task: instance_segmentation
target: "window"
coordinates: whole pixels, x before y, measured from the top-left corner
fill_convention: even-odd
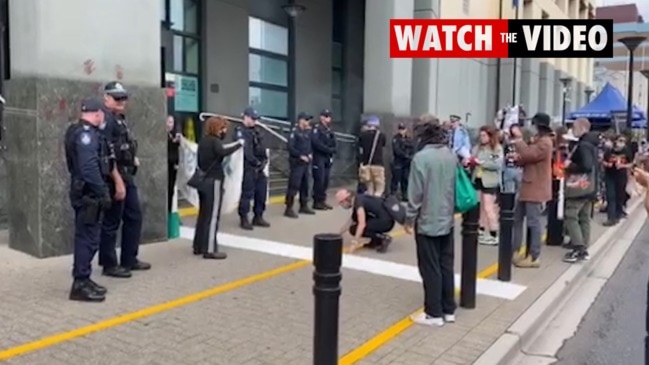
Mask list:
[[[257,18],[249,17],[249,47],[255,49],[277,54],[287,56],[288,54],[288,29],[284,27],[267,22]]]
[[[199,61],[200,57],[199,46],[199,40],[191,37],[185,37],[177,35],[174,35],[173,42],[173,48],[174,52],[173,57],[173,71],[177,72],[193,74],[199,74]]]
[[[257,83],[262,83],[279,86],[286,87],[288,86],[288,77],[287,62],[283,60],[251,53],[249,57],[249,81]]]
[[[288,92],[275,90],[265,89],[258,87],[250,87],[249,88],[249,97],[250,105],[254,107],[262,115],[280,119],[286,119],[288,116]]]
[[[160,20],[163,22],[166,22],[167,20],[167,0],[160,0],[160,4],[161,10]]]
[[[185,33],[198,34],[198,5],[197,0],[170,0],[170,13],[171,28],[176,31]]]
[[[249,21],[249,103],[258,110],[261,115],[279,119],[288,119],[288,98],[290,90],[288,88],[288,29],[250,16]]]

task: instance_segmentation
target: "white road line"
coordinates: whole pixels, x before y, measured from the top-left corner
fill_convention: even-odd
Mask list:
[[[219,245],[234,248],[258,252],[272,255],[304,260],[312,260],[313,250],[308,247],[261,239],[228,234],[219,232],[218,237]],[[422,282],[417,266],[409,265],[354,255],[344,254],[342,266],[345,268],[415,282]],[[485,295],[510,300],[517,298],[527,287],[521,285],[486,279],[477,279],[477,294]],[[194,228],[182,226],[181,231],[181,238],[192,240],[194,235]],[[460,275],[455,274],[456,287],[460,285]]]

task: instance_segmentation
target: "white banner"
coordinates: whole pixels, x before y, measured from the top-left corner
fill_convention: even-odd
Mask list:
[[[242,188],[244,164],[244,156],[243,147],[226,158],[223,163],[224,173],[225,173],[224,186],[225,191],[222,206],[222,214],[227,214],[235,211],[238,207]],[[178,191],[179,197],[185,199],[193,206],[198,208],[199,204],[198,195],[197,191],[186,184],[194,173],[197,167],[197,144],[181,137],[180,154],[180,159],[177,180]],[[268,163],[264,170],[265,176],[270,176]],[[266,154],[270,155],[268,149]]]

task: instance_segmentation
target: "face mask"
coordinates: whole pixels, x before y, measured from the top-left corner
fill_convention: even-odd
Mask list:
[[[532,135],[534,135],[538,134],[538,127],[534,125],[532,125],[529,127],[529,131],[530,131]]]

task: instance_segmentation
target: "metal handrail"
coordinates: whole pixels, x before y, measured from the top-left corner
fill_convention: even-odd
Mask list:
[[[286,143],[287,143],[287,139],[283,136],[274,130],[290,130],[292,124],[286,121],[267,117],[262,117],[259,119],[268,121],[283,126],[284,128],[278,126],[265,124],[258,121],[255,123],[266,130],[274,136]],[[199,119],[202,121],[210,117],[221,117],[238,123],[242,123],[243,119],[225,115],[207,112],[203,112],[199,114]],[[334,135],[340,140],[353,143],[357,141],[357,137],[353,135],[339,132],[334,132]]]

